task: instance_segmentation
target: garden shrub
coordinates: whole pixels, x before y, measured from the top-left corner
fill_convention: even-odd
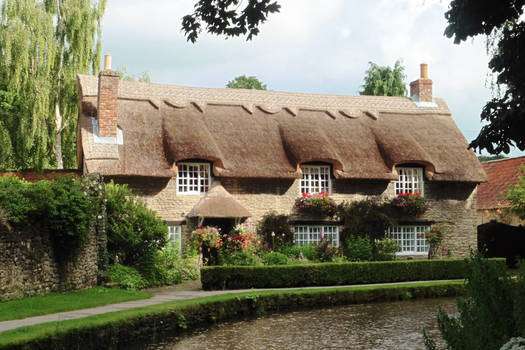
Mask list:
[[[375,251],[373,255],[373,261],[386,261],[395,260],[396,256],[396,252],[400,251],[400,246],[394,239],[387,237],[382,238],[384,239],[376,240],[375,243]]]
[[[462,259],[411,260],[382,262],[358,262],[288,265],[274,266],[220,266],[202,267],[201,272],[201,278],[203,289],[274,288],[291,287],[339,285],[354,284],[395,282],[422,280],[455,279],[464,277],[466,262]],[[505,266],[505,259],[490,259],[487,264],[494,266]]]
[[[35,228],[49,232],[50,237],[56,261],[62,266],[69,261],[74,261],[87,240],[89,227],[93,216],[97,214],[94,210],[93,200],[85,192],[84,186],[80,180],[69,176],[59,177],[53,181],[44,180],[34,183],[27,183],[15,177],[0,177],[0,206],[4,211],[4,221],[10,226],[20,229]]]
[[[499,349],[512,337],[525,335],[525,323],[523,308],[525,304],[525,268],[521,269],[517,282],[508,273],[504,264],[493,264],[491,259],[483,259],[479,253],[474,253],[466,264],[466,297],[457,301],[459,316],[451,316],[442,311],[438,311],[438,325],[442,337],[446,342],[446,349],[454,350],[467,349],[494,350]],[[427,349],[436,349],[436,345],[428,335],[424,334]]]
[[[254,228],[247,223],[236,225],[231,233],[223,233],[218,229],[214,227],[198,227],[192,234],[192,239],[194,243],[202,253],[205,265],[218,265],[222,264],[231,265],[253,265],[258,263],[258,254],[260,249],[261,243]]]
[[[373,256],[373,247],[370,238],[367,236],[350,235],[345,242],[346,246],[346,250],[345,254],[350,261],[367,261],[372,260]]]
[[[156,213],[146,207],[145,203],[136,198],[126,185],[118,185],[111,182],[106,185],[106,195],[107,221],[106,230],[108,238],[107,247],[111,262],[118,262],[128,266],[138,266],[145,271],[152,268],[152,263],[154,263],[156,252],[166,245],[168,237],[168,228]]]
[[[288,257],[285,255],[281,253],[277,252],[271,252],[266,254],[262,257],[262,261],[264,265],[286,265],[288,261]]]
[[[132,267],[122,265],[117,263],[113,265],[109,265],[106,273],[108,281],[115,283],[119,286],[126,289],[136,289],[145,288],[146,284],[138,270]]]
[[[259,222],[257,229],[258,234],[261,236],[264,250],[275,250],[284,245],[288,245],[293,243],[294,234],[292,226],[290,222],[290,216],[276,213],[274,210],[265,214]]]
[[[315,245],[315,261],[320,262],[331,262],[335,256],[340,255],[338,248],[333,246],[331,239],[327,239],[324,237],[322,237],[319,243]]]
[[[359,201],[344,202],[339,205],[337,209],[337,214],[341,219],[343,226],[340,232],[341,241],[345,242],[348,237],[352,235],[367,236],[371,238],[372,244],[375,239],[379,239],[383,238],[388,228],[396,224],[390,203],[376,198]]]

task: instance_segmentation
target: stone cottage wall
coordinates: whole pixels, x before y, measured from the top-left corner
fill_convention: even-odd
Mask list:
[[[468,256],[470,248],[476,249],[477,245],[476,224],[476,184],[460,183],[437,182],[425,181],[425,196],[428,201],[430,208],[422,217],[400,224],[414,224],[418,223],[431,224],[439,223],[451,225],[454,229],[450,237],[446,237],[444,243],[450,250],[453,256],[461,257]],[[263,215],[272,210],[285,214],[295,214],[293,210],[294,203],[300,194],[300,180],[266,179],[214,178],[213,181],[220,181],[224,188],[236,198],[253,215],[247,220],[256,225]],[[118,183],[127,183],[132,191],[142,199],[166,221],[171,222],[182,222],[187,214],[200,199],[202,195],[177,195],[176,179],[128,178],[113,178]],[[369,196],[380,197],[390,199],[394,197],[394,183],[386,181],[344,180],[332,180],[333,197],[336,202],[360,200]],[[308,220],[308,217],[294,215],[297,221]],[[191,228],[187,224],[185,234],[188,235]]]

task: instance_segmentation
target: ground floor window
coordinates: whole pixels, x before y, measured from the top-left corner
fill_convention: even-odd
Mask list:
[[[319,242],[323,236],[326,239],[330,239],[333,246],[339,246],[339,226],[331,225],[296,225],[294,228],[294,241],[296,245],[305,245],[319,243]]]
[[[425,232],[430,229],[430,225],[400,225],[398,226],[394,226],[389,228],[389,233],[391,238],[395,240],[401,247],[401,250],[397,254],[427,254],[429,247],[425,238]]]
[[[168,226],[169,230],[168,242],[173,243],[180,249],[182,249],[182,226],[180,225],[176,225],[174,226]]]

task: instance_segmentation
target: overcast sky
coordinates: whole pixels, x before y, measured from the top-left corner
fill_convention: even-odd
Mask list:
[[[109,0],[103,24],[103,53],[112,55],[114,69],[124,65],[131,74],[138,75],[148,71],[153,82],[205,87],[224,87],[229,80],[243,74],[256,76],[272,90],[357,95],[370,61],[383,65],[393,65],[396,60],[401,58],[406,69],[407,83],[419,77],[419,63],[426,62],[429,66],[429,76],[433,81],[434,96],[444,98],[452,112],[454,120],[469,141],[476,137],[481,126],[479,115],[485,103],[492,95],[486,83],[488,69],[483,37],[457,45],[443,35],[446,24],[444,16],[449,0],[279,0],[281,12],[273,15],[260,29],[261,33],[248,43],[244,38],[227,39],[203,33],[196,44],[187,43],[180,29],[182,16],[191,13],[196,0]],[[517,149],[510,156],[525,155]]]

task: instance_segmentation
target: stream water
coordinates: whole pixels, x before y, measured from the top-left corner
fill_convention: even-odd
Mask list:
[[[423,299],[411,301],[362,304],[304,311],[297,311],[284,314],[274,314],[250,320],[223,323],[206,329],[199,329],[187,335],[172,338],[160,343],[147,346],[148,350],[195,350],[199,349],[228,350],[248,350],[252,349],[263,350],[281,349],[285,350],[306,349],[318,350],[347,349],[424,349],[422,332],[425,327],[434,337],[438,337],[436,314],[439,307],[449,313],[457,313],[455,298],[442,298],[438,299]]]

